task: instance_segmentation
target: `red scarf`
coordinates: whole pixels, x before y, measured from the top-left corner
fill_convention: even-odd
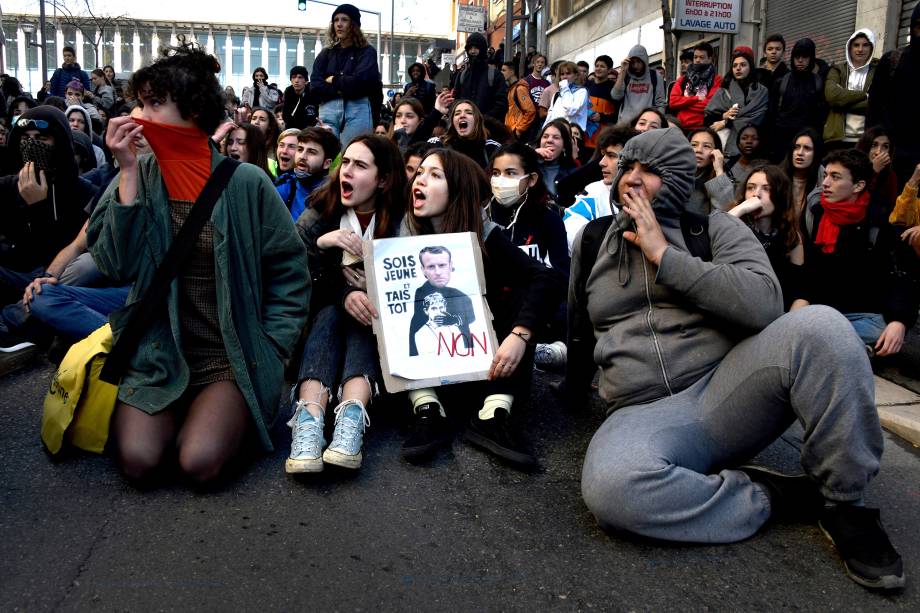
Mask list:
[[[822,192],[820,201],[823,209],[823,214],[821,218],[815,240],[815,244],[821,247],[823,253],[834,253],[841,226],[850,225],[860,222],[865,218],[869,197],[868,191],[864,190],[854,201],[828,202]]]
[[[171,199],[195,202],[211,174],[211,152],[207,135],[197,127],[185,127],[134,118],[134,121],[143,126],[143,135],[151,146],[166,185],[168,195]]]

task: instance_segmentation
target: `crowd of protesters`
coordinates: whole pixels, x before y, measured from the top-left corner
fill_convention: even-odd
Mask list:
[[[829,66],[807,38],[788,46],[780,34],[767,37],[759,64],[753,48],[735,47],[725,76],[717,73],[714,47],[702,42],[681,54],[681,75],[669,84],[640,44],[618,63],[603,54],[591,66],[528,51],[524,63],[472,33],[457,66],[440,72],[433,62],[411,64],[404,90],[384,105],[376,52],[362,33],[360,11],[347,3],[335,9],[311,76],[303,65],[290,67],[290,85],[280,89],[260,66],[239,98],[218,84],[219,62],[184,42],[121,82],[108,67],[86,74],[66,47],[63,64],[34,99],[5,74],[0,99],[0,350],[9,352],[40,344],[56,362],[70,346],[110,320],[116,335],[221,159],[240,161],[157,318],[150,323],[121,383],[112,424],[113,449],[124,474],[139,481],[156,477],[175,456],[182,472],[199,483],[219,478],[250,438],[268,449],[286,368],[291,389],[289,473],[316,472],[328,465],[359,469],[372,406],[382,396],[380,361],[371,323],[377,316],[360,262],[369,239],[472,231],[482,248],[487,300],[499,342],[487,381],[402,393],[411,427],[402,456],[418,464],[450,444],[460,418],[468,442],[521,469],[538,463],[519,433],[534,376],[549,370],[566,371],[557,400],[574,411],[587,406],[593,377],[609,414],[588,447],[582,485],[585,502],[602,525],[670,541],[727,542],[748,538],[768,521],[819,520],[854,580],[872,589],[903,586],[903,566],[874,511],[863,506],[863,491],[879,469],[882,441],[873,399],[872,362],[899,353],[920,309],[920,125],[904,86],[920,80],[920,8],[914,12],[910,45],[881,55],[871,30],[857,29],[846,43],[845,60]],[[462,336],[474,318],[469,303],[446,286],[453,265],[451,252],[436,247],[420,255],[428,308]],[[744,464],[797,420],[805,426],[801,476],[787,476]]]

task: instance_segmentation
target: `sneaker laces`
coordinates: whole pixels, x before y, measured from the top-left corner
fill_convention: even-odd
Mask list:
[[[292,448],[291,455],[295,456],[310,448],[321,447],[320,440],[321,440],[323,428],[321,419],[310,414],[307,407],[311,404],[323,408],[319,403],[311,401],[298,400],[295,406],[295,411],[293,417],[286,424],[292,428]],[[312,423],[301,421],[300,416],[306,411],[309,417],[312,417]]]
[[[362,434],[365,428],[370,426],[370,420],[365,408],[360,402],[354,401],[346,401],[339,405],[334,409],[335,417],[335,427],[333,439],[331,446],[343,446],[343,439],[346,441],[354,439],[360,425]],[[347,409],[355,405],[360,408],[361,414],[361,418],[355,419],[346,414]]]

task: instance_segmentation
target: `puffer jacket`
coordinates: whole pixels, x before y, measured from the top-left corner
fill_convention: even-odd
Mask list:
[[[601,242],[597,259],[590,270],[582,270],[582,244],[579,236],[573,250],[569,300],[570,336],[583,332],[575,321],[579,313],[586,311],[594,338],[593,361],[601,368],[600,393],[610,411],[680,393],[716,367],[729,350],[743,338],[758,332],[784,313],[781,289],[763,247],[740,219],[717,211],[708,218],[712,258],[710,262],[690,255],[681,231],[680,218],[693,186],[695,160],[689,144],[678,128],[650,131],[633,138],[620,153],[619,171],[612,185],[617,186],[626,169],[639,161],[662,179],[662,187],[651,203],[668,244],[658,268],[646,259],[640,249],[623,238],[623,231],[636,229],[626,212],[619,213]],[[575,290],[582,278],[585,290],[581,301]],[[616,204],[616,191],[610,194]]]

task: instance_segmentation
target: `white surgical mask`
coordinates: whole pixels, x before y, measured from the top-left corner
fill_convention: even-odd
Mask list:
[[[501,176],[493,176],[491,179],[491,185],[493,197],[501,206],[509,207],[519,200],[522,196],[519,192],[520,179]]]

